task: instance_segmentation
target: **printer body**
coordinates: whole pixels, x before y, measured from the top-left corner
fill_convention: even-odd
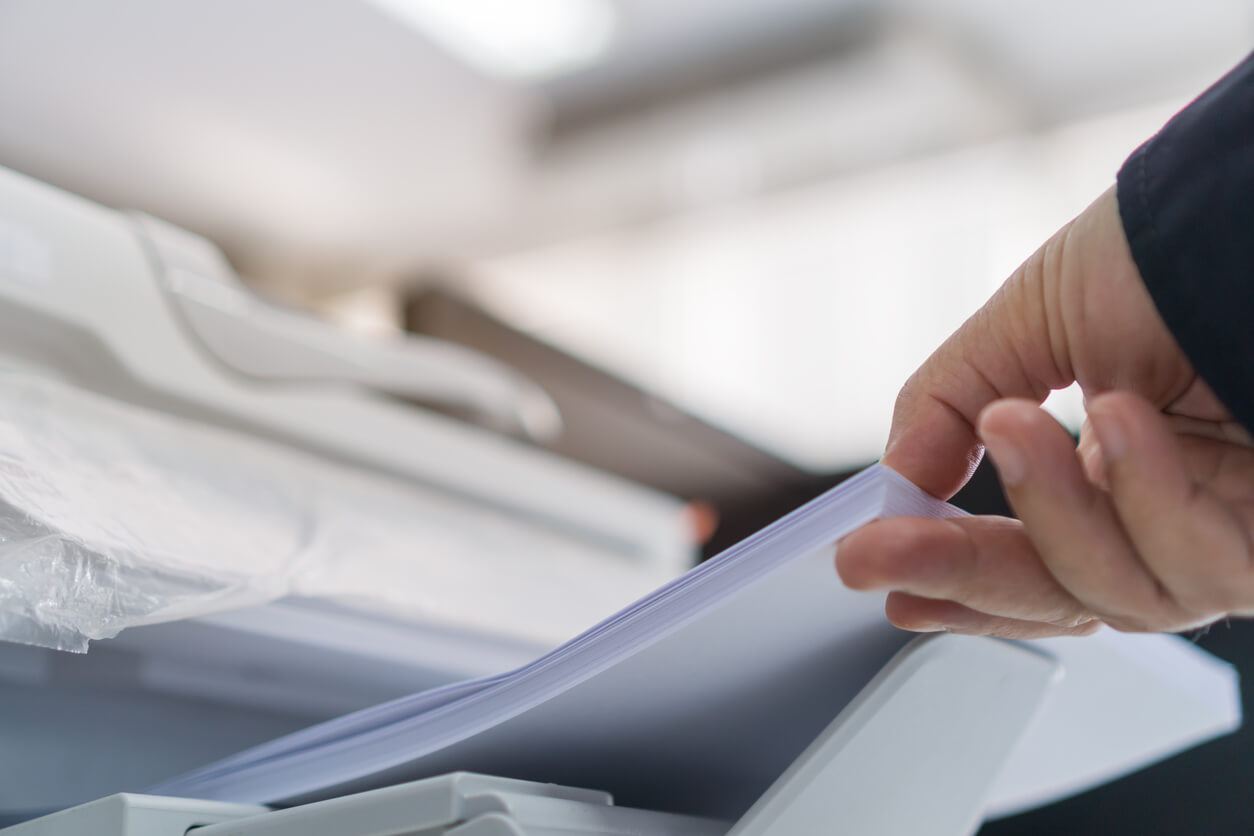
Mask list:
[[[543,391],[502,363],[450,343],[416,336],[367,337],[268,303],[251,293],[211,242],[152,218],[110,209],[0,167],[0,377],[105,404],[181,433],[186,428],[265,447],[323,469],[330,486],[319,508],[334,506],[337,478],[396,505],[394,517],[423,511],[423,497],[439,503],[427,530],[397,528],[399,538],[414,540],[414,563],[402,576],[429,598],[440,595],[440,572],[423,575],[423,544],[445,545],[463,557],[461,597],[476,578],[475,555],[486,529],[501,528],[493,547],[510,543],[520,564],[518,594],[551,602],[534,614],[487,599],[481,614],[461,598],[443,614],[405,608],[404,591],[385,575],[375,585],[390,598],[386,608],[368,597],[345,601],[258,582],[252,596],[207,595],[197,605],[138,613],[118,635],[96,636],[86,656],[0,639],[0,701],[6,705],[5,755],[0,760],[0,811],[43,811],[138,787],[297,728],[425,688],[519,666],[692,566],[696,549],[679,500],[555,455],[530,442],[558,431],[560,419]],[[23,582],[4,575],[21,543],[0,541],[0,586]],[[335,555],[368,575],[372,554]],[[413,405],[415,400],[475,417],[471,422]],[[26,602],[23,614],[38,622],[42,604]],[[68,589],[56,606],[73,609],[75,590]],[[252,484],[260,467],[241,454]],[[136,516],[160,512],[136,506]],[[58,419],[55,399],[46,418]],[[558,550],[563,562],[545,562]]]

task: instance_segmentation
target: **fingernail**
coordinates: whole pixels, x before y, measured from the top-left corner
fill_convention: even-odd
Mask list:
[[[1107,463],[1111,462],[1123,455],[1127,447],[1126,436],[1118,418],[1098,412],[1089,414],[1089,419],[1092,425],[1098,441],[1103,459]]]
[[[1022,481],[1026,473],[1026,462],[1019,448],[1008,439],[996,435],[984,434],[981,439],[993,459],[1002,482],[1006,485],[1014,485]]]

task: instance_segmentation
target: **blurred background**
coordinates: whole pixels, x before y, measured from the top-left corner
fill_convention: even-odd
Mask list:
[[[0,18],[0,163],[111,206],[139,209],[211,238],[261,293],[360,329],[383,331],[412,327],[487,344],[514,331],[650,395],[658,422],[690,415],[792,468],[820,474],[850,468],[877,457],[898,383],[1044,238],[1111,183],[1120,161],[1170,114],[1246,54],[1254,31],[1254,7],[1242,0],[1029,3],[980,0],[345,0],[30,2],[5,0]]]
[[[183,0],[5,0],[0,5],[0,164],[113,207],[141,210],[212,239],[258,294],[363,333],[436,335],[502,358],[547,388],[563,414],[564,432],[544,443],[560,453],[690,500],[710,553],[879,456],[898,385],[1044,239],[1111,183],[1121,161],[1171,114],[1246,54],[1254,40],[1254,7],[1246,0],[1057,0],[1049,3],[988,0]],[[1032,817],[989,826],[989,832],[1127,832],[1151,809],[1136,832],[1189,832],[1162,824],[1173,809],[1195,823],[1210,814],[1242,817],[1239,783],[1254,772],[1250,745],[1229,739],[1206,747],[1155,785],[1127,782]],[[983,472],[961,500],[978,512],[1000,508],[996,481]],[[1078,426],[1079,399],[1065,391],[1051,401],[1059,417]],[[1225,626],[1208,638],[1235,659],[1242,645]],[[1190,832],[1239,832],[1231,817]]]

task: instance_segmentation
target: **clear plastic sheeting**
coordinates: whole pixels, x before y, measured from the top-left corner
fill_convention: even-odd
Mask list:
[[[333,599],[446,627],[500,634],[545,644],[561,642],[665,580],[665,574],[574,534],[404,481],[327,461],[293,448],[113,400],[26,372],[0,369],[0,639],[82,652],[90,640],[111,637],[125,628],[259,604],[289,594]]]

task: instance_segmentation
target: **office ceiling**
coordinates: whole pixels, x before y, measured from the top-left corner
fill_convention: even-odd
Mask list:
[[[1244,54],[1254,30],[1254,11],[1246,0],[1150,0],[1022,2],[970,0],[617,0],[618,35],[601,63],[567,77],[527,85],[483,75],[361,0],[109,0],[5,0],[0,12],[0,163],[112,205],[142,209],[215,238],[246,274],[277,287],[300,285],[309,294],[414,275],[425,267],[552,242],[578,233],[642,222],[698,204],[819,179],[855,168],[1007,132],[1028,131],[1083,115],[1195,90]]]

